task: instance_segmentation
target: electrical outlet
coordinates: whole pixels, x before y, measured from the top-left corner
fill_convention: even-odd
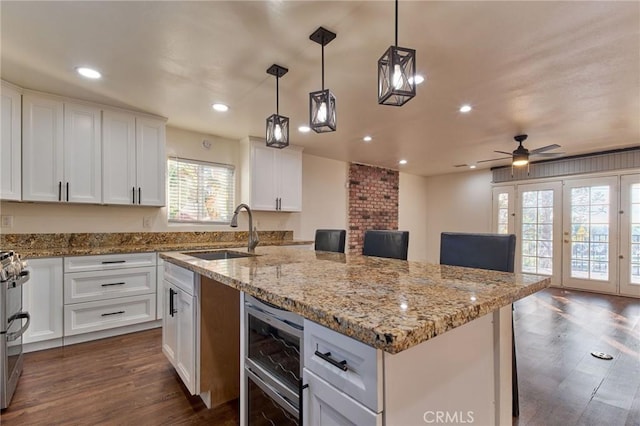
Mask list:
[[[4,228],[12,228],[13,226],[13,216],[7,215],[2,215],[1,218],[1,227]]]
[[[143,228],[151,228],[153,224],[153,217],[151,216],[144,216],[143,219]]]

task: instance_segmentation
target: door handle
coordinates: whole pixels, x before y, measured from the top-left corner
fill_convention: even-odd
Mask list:
[[[316,350],[314,354],[320,358],[343,371],[348,371],[347,360],[337,361],[331,357],[331,352],[322,353],[317,350]]]
[[[136,203],[135,198],[135,187],[132,187],[132,203],[134,204]]]
[[[59,181],[58,190],[58,201],[62,201],[62,200],[61,196],[62,197],[61,193],[62,189],[62,183],[63,182]]]
[[[174,295],[177,293],[172,289],[170,287],[169,292],[169,315],[173,317],[175,312],[174,307]]]
[[[16,314],[11,316],[8,320],[9,325],[13,320],[23,319],[27,319],[26,324],[21,327],[21,329],[15,332],[10,332],[6,333],[6,341],[13,341],[17,339],[25,333],[29,326],[30,322],[30,314],[27,312],[19,312]]]
[[[69,182],[67,182],[66,185],[66,200],[68,203],[69,199]]]
[[[138,204],[141,204],[141,187],[138,187]]]

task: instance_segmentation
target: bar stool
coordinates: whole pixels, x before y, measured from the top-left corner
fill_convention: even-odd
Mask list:
[[[514,265],[516,238],[514,234],[488,234],[443,232],[441,236],[440,253],[440,264],[466,267],[507,272],[514,272]],[[512,416],[519,417],[519,402],[514,328],[512,323]]]
[[[314,249],[317,251],[337,252],[344,253],[345,248],[346,230],[334,229],[317,229],[315,235],[315,242]]]
[[[364,236],[363,251],[363,255],[407,260],[408,253],[409,231],[379,230],[366,230]]]

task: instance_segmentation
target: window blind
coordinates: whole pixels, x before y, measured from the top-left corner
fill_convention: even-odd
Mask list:
[[[233,212],[235,187],[234,167],[230,165],[178,158],[169,158],[168,163],[168,175],[169,179],[168,198],[168,221],[173,222],[214,222],[229,223]]]

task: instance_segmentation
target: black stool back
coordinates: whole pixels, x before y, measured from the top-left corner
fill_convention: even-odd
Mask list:
[[[346,230],[332,229],[317,229],[315,236],[315,242],[314,249],[317,251],[339,252],[344,253],[345,247]]]
[[[409,231],[378,230],[366,230],[364,236],[363,255],[407,260],[408,253]]]

